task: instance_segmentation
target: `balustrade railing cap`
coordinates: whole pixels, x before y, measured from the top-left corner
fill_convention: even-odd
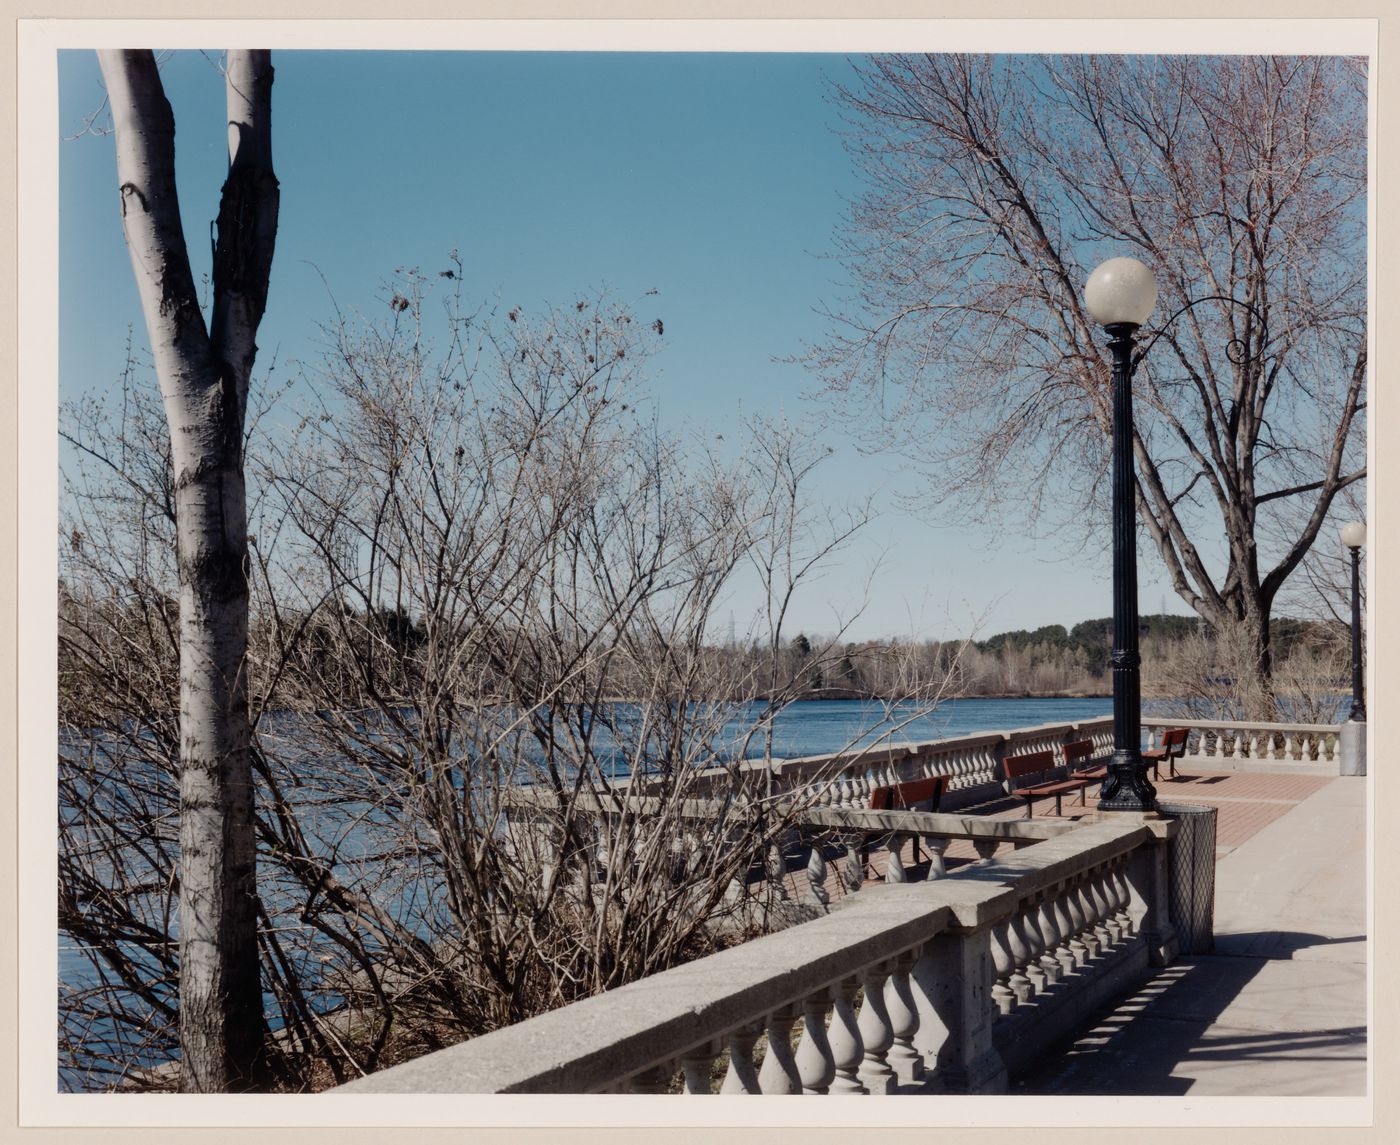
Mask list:
[[[1152,836],[1148,829],[1106,821],[1080,827],[1006,857],[930,882],[886,886],[853,900],[840,911],[712,955],[337,1088],[340,1093],[426,1092],[591,1092],[664,1064],[792,1003],[815,996],[842,981],[918,947],[945,930],[988,925],[1009,914],[1022,901],[1113,858],[1128,854]]]

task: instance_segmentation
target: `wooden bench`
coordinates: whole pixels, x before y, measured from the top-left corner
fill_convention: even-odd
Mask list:
[[[936,812],[944,792],[947,776],[934,776],[889,786],[875,788],[871,793],[870,810],[914,809],[917,804],[928,802],[930,806],[923,809]]]
[[[1065,793],[1078,790],[1082,792],[1091,780],[1079,777],[1028,784],[1018,784],[1024,777],[1040,775],[1050,771],[1056,766],[1054,752],[1049,749],[1006,758],[1004,764],[1006,778],[1012,785],[1010,793],[1013,797],[1020,797],[1026,800],[1027,818],[1032,817],[1033,799],[1054,796],[1057,816],[1062,813],[1062,797]]]
[[[1152,766],[1154,780],[1159,779],[1158,769],[1161,762],[1167,762],[1169,766],[1169,775],[1174,779],[1177,774],[1175,764],[1185,754],[1189,732],[1188,728],[1176,728],[1165,731],[1161,747],[1145,750],[1141,754],[1144,763]]]
[[[1085,788],[1081,790],[1081,803],[1087,803],[1087,785],[1092,784],[1101,784],[1107,776],[1107,765],[1102,763],[1096,764],[1091,763],[1095,753],[1095,747],[1092,740],[1086,739],[1069,743],[1064,746],[1064,756],[1070,778],[1085,780]]]
[[[870,810],[926,810],[932,812],[937,812],[946,787],[947,776],[934,776],[876,788],[871,791]],[[912,858],[915,863],[921,861],[917,834],[914,839]],[[861,843],[861,866],[865,865],[865,844]],[[917,805],[928,803],[926,809]]]

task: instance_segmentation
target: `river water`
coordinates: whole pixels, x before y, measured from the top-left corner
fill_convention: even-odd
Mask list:
[[[786,758],[816,755],[840,750],[853,743],[866,744],[887,735],[892,742],[916,742],[995,731],[1006,731],[1047,723],[1064,723],[1112,715],[1111,697],[1041,699],[1016,697],[1012,698],[971,698],[945,701],[931,712],[924,712],[921,705],[895,704],[886,715],[882,706],[859,700],[830,700],[804,701],[791,705],[775,719],[773,755]]]
[[[1048,723],[1064,723],[1111,715],[1112,704],[1109,698],[1034,699],[1030,698],[978,698],[946,701],[930,712],[925,705],[905,704],[884,705],[858,700],[803,701],[790,706],[774,717],[773,754],[783,759],[824,754],[874,742],[918,742],[992,731],[1006,731]],[[93,985],[93,966],[67,934],[59,934],[59,991]],[[72,1091],[88,1088],[83,1072],[59,1063],[59,1089]],[[730,727],[737,734],[762,716],[761,704],[736,714]],[[760,739],[750,738],[745,755],[762,755],[763,746]],[[339,840],[340,857],[344,859],[351,840]],[[88,1037],[102,1042],[101,1030],[89,1027]],[[144,1064],[153,1064],[162,1058],[159,1052]],[[272,887],[263,887],[264,893],[275,893]]]

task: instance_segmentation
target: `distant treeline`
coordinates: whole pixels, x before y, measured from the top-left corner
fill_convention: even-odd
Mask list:
[[[850,643],[801,632],[775,649],[758,641],[708,644],[696,650],[696,694],[719,700],[877,697],[881,699],[1024,695],[1105,695],[1111,693],[1112,618],[1084,620],[1067,630],[1062,624],[998,633],[985,639],[905,641],[893,638]],[[253,617],[250,668],[256,684],[270,670],[282,674],[284,691],[302,677],[318,679],[322,697],[342,694],[346,703],[358,705],[363,685],[395,701],[411,702],[424,683],[421,663],[454,634],[433,629],[400,606],[359,611],[343,603],[312,617]],[[1148,698],[1228,694],[1232,676],[1229,649],[1197,618],[1159,614],[1140,617],[1143,695]],[[1281,618],[1271,624],[1274,664],[1284,691],[1322,696],[1346,687],[1348,634],[1339,623]],[[76,599],[61,588],[61,616],[74,628],[150,629],[174,631],[178,609],[173,598],[158,597],[138,604]],[[96,717],[85,694],[90,673],[72,658],[71,642],[60,642],[60,701],[66,717],[81,725]],[[619,654],[613,661],[608,699],[627,699],[652,687],[643,661]],[[457,697],[470,703],[502,693],[494,665],[483,662],[467,675],[473,694]],[[178,670],[174,638],[165,644],[163,667],[172,685]],[[297,634],[280,656],[271,654],[290,628]]]
[[[811,689],[826,697],[850,694],[890,696],[914,693],[952,671],[951,686],[956,694],[967,696],[1108,694],[1112,686],[1108,662],[1113,642],[1112,617],[1085,620],[1067,629],[1061,624],[999,633],[985,639],[904,644],[892,640],[844,644],[830,668],[815,662],[806,670]],[[1143,658],[1142,683],[1145,696],[1174,697],[1195,693],[1198,684],[1228,691],[1231,681],[1230,654],[1206,624],[1194,617],[1158,614],[1140,617],[1139,642]],[[1289,691],[1297,687],[1325,692],[1345,685],[1346,629],[1335,622],[1279,618],[1270,625],[1274,663]],[[799,635],[790,649],[795,660],[810,656],[816,640]]]
[[[1062,649],[1084,653],[1087,663],[1101,659],[1112,648],[1113,618],[1106,617],[1080,622],[1067,631],[1062,625],[1048,625],[1032,631],[1018,630],[1001,633],[976,643],[976,647],[983,652],[999,653],[1004,649]],[[1287,658],[1297,647],[1315,644],[1324,635],[1329,641],[1337,632],[1336,622],[1275,618],[1270,623],[1271,645],[1276,657]],[[1214,634],[1205,622],[1195,617],[1164,614],[1154,614],[1139,617],[1139,644],[1154,642],[1177,642],[1196,637],[1213,638]]]

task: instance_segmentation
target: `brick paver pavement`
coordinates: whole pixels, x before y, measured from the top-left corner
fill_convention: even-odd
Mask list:
[[[1226,855],[1334,779],[1324,775],[1247,772],[1209,772],[1182,766],[1174,779],[1164,775],[1155,784],[1159,801],[1216,807],[1216,859]],[[976,814],[994,818],[1025,819],[1025,802],[1009,797],[962,810],[958,814]],[[979,859],[970,840],[952,840],[944,854],[945,867],[951,872]],[[915,861],[912,841],[905,841],[901,857],[911,881],[925,879],[929,862],[925,848],[919,847],[920,859]],[[842,857],[828,862],[828,876],[824,885],[832,903],[851,893],[841,878]],[[1063,819],[1077,819],[1094,808],[1096,792],[1090,791],[1083,806],[1073,794],[1065,797],[1062,804]],[[868,860],[866,882],[884,880],[888,856],[882,847],[873,848]],[[799,897],[808,892],[810,881],[803,870],[788,872],[789,893]],[[1054,799],[1036,800],[1033,818],[1054,820]],[[1005,843],[998,851],[999,855],[1011,846]]]
[[[1163,778],[1156,784],[1159,802],[1188,803],[1217,807],[1216,852],[1218,858],[1230,852],[1324,786],[1336,777],[1299,774],[1274,774],[1251,772],[1202,772],[1182,768],[1176,779]]]

